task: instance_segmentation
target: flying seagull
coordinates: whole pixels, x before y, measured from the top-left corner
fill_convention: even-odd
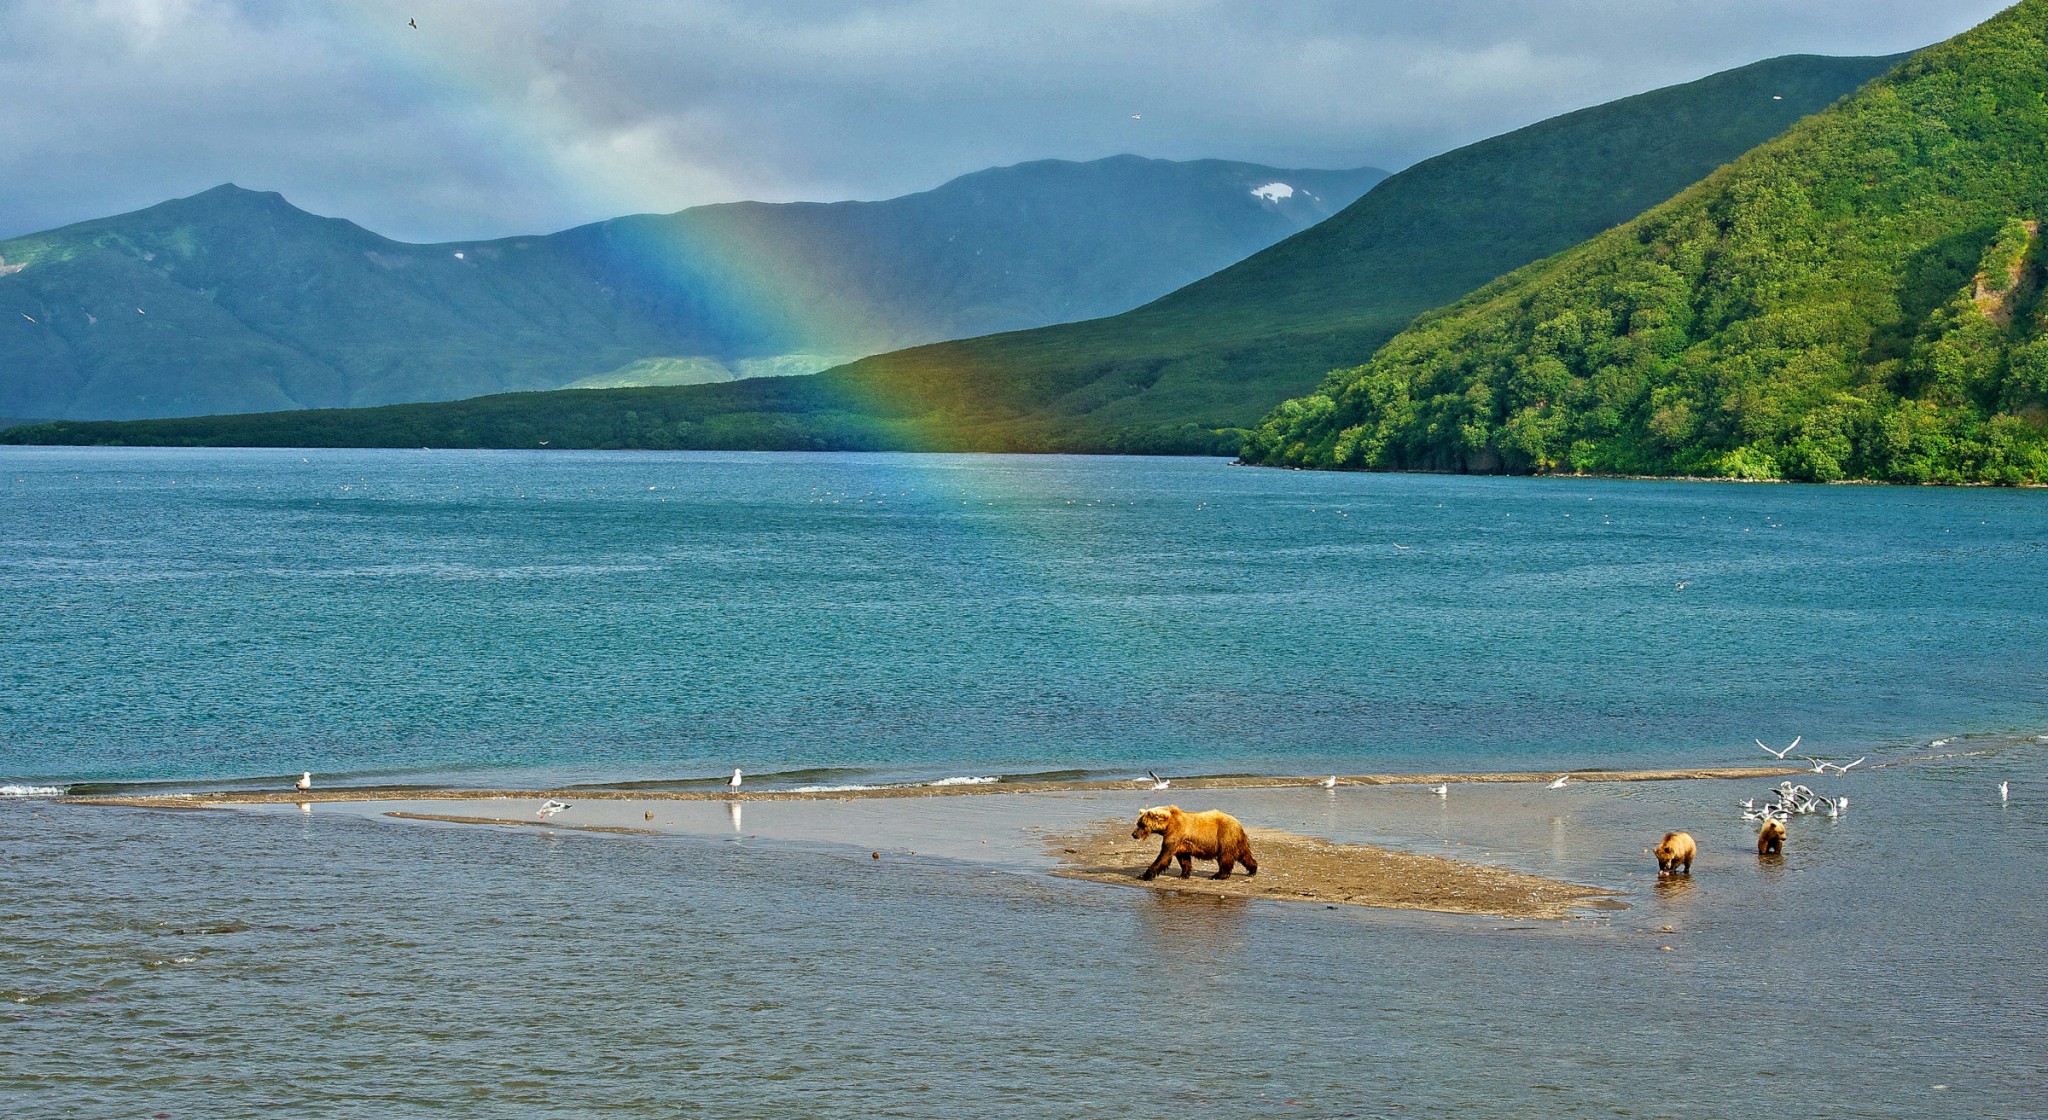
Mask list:
[[[1755,741],[1758,746],[1768,753],[1781,760],[1799,745],[1802,737],[1796,736],[1792,743],[1782,750],[1774,749],[1762,743],[1760,739]]]
[[[1155,790],[1164,790],[1170,787],[1170,780],[1161,778],[1155,772],[1148,770],[1147,773],[1153,783],[1151,789]]]
[[[567,809],[570,805],[554,799],[550,799],[545,801],[536,814],[539,819],[547,819]]]
[[[1327,790],[1333,790],[1337,784],[1337,777],[1333,775],[1318,782],[1318,785]]]
[[[1130,115],[1130,119],[1135,121],[1142,120],[1142,114],[1134,114],[1136,113]]]
[[[419,29],[415,18],[409,18],[408,23],[409,28],[416,30]]]
[[[742,772],[740,768],[736,767],[728,783],[730,791],[736,792],[740,789],[742,782]]]
[[[32,323],[37,323],[37,320],[25,313],[20,313],[22,317]]]
[[[1819,766],[1821,772],[1832,771],[1838,773],[1845,774],[1856,766],[1861,764],[1867,760],[1864,756],[1846,765],[1840,765],[1829,762],[1821,762]]]
[[[310,789],[312,785],[310,772],[303,772],[301,776],[295,783],[295,788],[300,791],[305,791]]]
[[[1562,788],[1567,784],[1570,775],[1561,775],[1547,786],[1548,789],[1554,790]]]

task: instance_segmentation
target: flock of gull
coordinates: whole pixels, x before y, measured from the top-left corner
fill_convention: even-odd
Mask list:
[[[1824,814],[1833,820],[1848,808],[1849,800],[1846,795],[1831,796],[1819,794],[1805,785],[1786,780],[1781,782],[1771,793],[1771,799],[1760,803],[1754,798],[1740,801],[1744,820],[1749,822],[1786,821],[1795,815]],[[1864,756],[1844,765],[1803,755],[1799,756],[1811,765],[1811,773],[1844,775],[1867,760]],[[1791,744],[1782,749],[1773,748],[1759,740],[1755,740],[1758,747],[1782,761],[1798,747],[1803,737],[1795,737]]]

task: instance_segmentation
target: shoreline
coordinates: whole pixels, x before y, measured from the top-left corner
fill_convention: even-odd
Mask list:
[[[531,789],[377,786],[263,790],[244,789],[170,794],[122,794],[58,795],[49,800],[73,805],[166,808],[188,808],[206,805],[247,805],[339,802],[513,800],[539,798],[576,798],[585,800],[742,802],[868,800],[982,795],[1087,792],[1158,792],[1168,801],[1179,791],[1316,788],[1329,776],[1224,776],[1172,779],[1170,788],[1158,790],[1147,780],[1074,780],[888,785],[856,789],[678,790],[565,786]],[[1785,777],[1809,772],[1804,766],[1749,766],[1635,769],[1597,769],[1563,772],[1574,783],[1739,780]],[[1412,785],[1549,783],[1560,776],[1558,770],[1336,775],[1338,788]]]

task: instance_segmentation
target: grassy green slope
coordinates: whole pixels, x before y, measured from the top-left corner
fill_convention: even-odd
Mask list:
[[[1409,329],[1364,366],[1333,374],[1317,393],[1281,405],[1246,443],[1247,462],[1325,467],[1588,472],[1948,482],[2041,482],[2048,473],[2048,331],[2044,331],[2038,222],[2048,201],[2048,0],[2028,0],[1965,35],[1917,54],[1890,75],[1626,226],[1499,281]]]
[[[1236,432],[1282,400],[1310,390],[1325,372],[1368,356],[1414,317],[1502,274],[1624,221],[1882,72],[1893,59],[1789,56],[1571,113],[1431,159],[1389,179],[1338,215],[1232,267],[1137,310],[1105,319],[912,348],[802,379],[589,394],[532,394],[393,409],[136,424],[43,426],[20,439],[225,444],[278,443],[419,446],[557,446],[907,448],[1212,452],[1236,449]]]

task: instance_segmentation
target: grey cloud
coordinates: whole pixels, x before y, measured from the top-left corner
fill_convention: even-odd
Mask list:
[[[617,213],[735,199],[882,197],[924,188],[978,167],[1049,157],[1084,159],[1127,151],[1170,158],[1226,157],[1286,165],[1397,166],[1546,116],[1776,54],[1899,52],[1961,31],[2002,6],[1981,0],[1937,7],[1910,0],[1550,0],[1450,0],[1426,5],[1357,0],[1051,0],[1003,7],[964,0],[680,0],[327,3],[314,0],[112,0],[75,4],[0,2],[0,215],[0,236],[128,209],[232,179],[403,238],[439,239],[546,230]]]

